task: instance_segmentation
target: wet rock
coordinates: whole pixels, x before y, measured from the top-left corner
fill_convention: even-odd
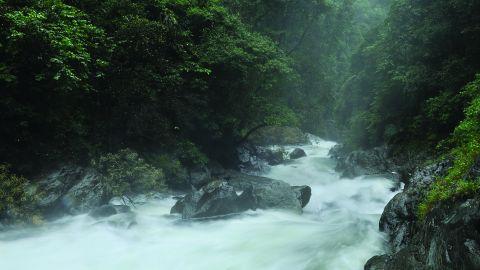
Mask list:
[[[209,183],[212,179],[210,170],[207,167],[203,166],[199,166],[194,168],[189,171],[189,176],[190,184],[197,189],[199,189]]]
[[[280,149],[276,150],[269,149],[267,148],[257,147],[257,150],[256,155],[261,159],[266,161],[269,165],[273,166],[278,165],[284,162],[285,158],[284,151]]]
[[[385,209],[380,222],[380,229],[386,232],[389,237],[391,251],[386,260],[384,269],[392,270],[409,269],[437,269],[441,270],[468,269],[480,269],[480,196],[469,199],[460,199],[441,203],[434,207],[422,221],[417,218],[417,207],[431,184],[438,177],[443,177],[449,166],[450,162],[440,162],[416,171],[413,175],[404,191],[396,195],[389,203]],[[374,261],[379,259],[372,258],[365,267],[370,267]]]
[[[180,198],[178,198],[174,206],[171,208],[170,213],[171,214],[182,214],[185,206],[185,198],[186,196]]]
[[[100,176],[95,170],[78,166],[68,165],[52,172],[39,181],[33,186],[29,192],[36,198],[36,209],[48,218],[52,218],[66,214],[78,214],[87,212],[93,208],[105,203],[105,194],[104,189],[100,181]]]
[[[383,255],[379,256],[375,256],[368,260],[364,267],[365,270],[382,270],[386,269],[386,264],[388,259],[388,255]]]
[[[305,185],[306,186],[293,186],[291,187],[295,192],[297,194],[297,198],[300,202],[301,203],[301,207],[303,208],[308,204],[311,197],[312,192],[310,187]]]
[[[398,251],[404,247],[408,242],[409,237],[411,237],[413,228],[411,220],[412,208],[414,207],[414,203],[409,196],[405,193],[399,193],[388,203],[383,212],[380,221],[380,231],[386,232],[389,237],[392,248],[396,251]]]
[[[106,193],[104,188],[100,180],[100,175],[95,171],[91,169],[85,169],[81,177],[80,181],[67,191],[65,195],[62,196],[61,201],[61,207],[66,210],[66,212],[73,215],[88,212],[89,210],[99,206],[105,202]]]
[[[298,159],[304,157],[308,156],[307,155],[304,150],[300,148],[297,148],[293,150],[289,155],[290,159]]]
[[[129,206],[123,205],[104,205],[99,207],[98,207],[89,212],[89,216],[93,217],[94,218],[104,218],[119,214],[132,212]]]
[[[227,171],[221,177],[222,181],[215,181],[210,183],[199,190],[193,191],[178,201],[171,209],[171,213],[177,213],[182,214],[182,218],[186,219],[193,218],[203,218],[238,213],[248,210],[265,209],[283,209],[301,213],[302,207],[307,204],[311,194],[311,190],[308,186],[296,187],[293,188],[285,182],[256,176],[247,175],[233,171]]]
[[[292,189],[290,185],[282,181],[239,173],[234,171],[229,171],[223,178],[238,191],[247,190],[251,188],[256,200],[256,208],[263,209],[267,209],[271,208],[280,209],[292,210],[300,213],[302,208],[300,200],[297,197],[297,193]]]
[[[397,167],[388,156],[388,147],[378,147],[368,150],[359,150],[351,152],[347,152],[341,145],[332,148],[329,153],[330,157],[337,161],[336,171],[342,172],[343,177],[351,178],[363,175],[367,175],[390,174],[398,169],[398,165]]]
[[[37,204],[38,208],[47,211],[52,211],[57,209],[61,200],[62,196],[67,193],[70,188],[80,181],[83,175],[83,168],[75,166],[64,166],[59,169],[49,174],[43,179],[39,181],[34,191],[33,190],[34,195],[37,199]]]
[[[380,230],[388,234],[393,251],[398,251],[406,246],[413,236],[415,229],[415,222],[417,222],[417,208],[429,187],[434,180],[436,176],[440,176],[444,175],[449,165],[448,161],[433,164],[417,170],[409,180],[410,184],[405,187],[404,191],[398,194],[388,203],[383,212],[380,221]]]
[[[243,171],[264,171],[268,169],[268,165],[272,166],[281,164],[286,160],[284,151],[281,149],[272,150],[272,149],[265,147],[255,146],[251,144],[247,143],[237,149],[239,160],[240,161],[239,168]]]
[[[268,162],[262,159],[256,155],[257,152],[254,146],[249,144],[245,144],[237,148],[237,151],[239,163],[238,166],[240,170],[245,171],[263,171],[267,169],[268,167]]]
[[[170,213],[181,213],[183,219],[200,218],[212,217],[225,215],[242,212],[248,209],[243,207],[243,204],[233,187],[226,182],[220,181],[214,181],[205,186],[201,189],[193,192],[187,195],[176,203]]]

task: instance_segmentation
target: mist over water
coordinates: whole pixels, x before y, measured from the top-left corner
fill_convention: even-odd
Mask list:
[[[328,158],[327,153],[334,143],[313,138],[311,145],[302,146],[308,156],[304,158],[271,168],[264,176],[285,181],[293,185],[308,185],[312,187],[312,197],[302,215],[274,210],[250,211],[228,219],[197,222],[182,222],[179,217],[169,215],[170,208],[176,202],[171,198],[154,200],[135,208],[138,224],[129,229],[98,222],[85,215],[64,218],[37,229],[0,233],[0,270],[41,270],[45,269],[98,270],[206,269],[210,270],[219,269],[283,269],[287,270],[304,269],[346,270],[351,269],[360,270],[370,257],[381,252],[384,244],[384,236],[378,232],[378,221],[385,205],[395,195],[390,190],[394,183],[384,178],[362,177],[354,179],[341,179],[338,173],[334,172],[334,162]]]

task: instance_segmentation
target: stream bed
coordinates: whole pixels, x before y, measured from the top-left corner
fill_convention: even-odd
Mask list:
[[[378,231],[378,221],[385,205],[396,194],[390,190],[394,185],[393,181],[380,177],[358,177],[354,179],[343,179],[334,171],[335,163],[328,156],[328,151],[335,143],[313,138],[312,143],[300,146],[309,156],[273,167],[261,176],[287,181],[290,185],[309,185],[312,189],[312,196],[302,215],[274,210],[249,211],[227,219],[195,222],[184,222],[177,216],[168,215],[175,200],[171,198],[152,200],[135,208],[137,224],[129,229],[104,223],[99,223],[86,215],[64,218],[35,229],[11,231],[0,233],[0,269],[5,270],[161,270],[217,270],[260,270],[264,269],[281,270],[311,269],[320,270],[360,270],[371,256],[383,252],[386,237]]]

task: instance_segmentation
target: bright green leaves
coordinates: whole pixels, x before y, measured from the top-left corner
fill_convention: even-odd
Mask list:
[[[105,64],[106,60],[93,59],[91,52],[99,47],[104,41],[104,32],[89,22],[86,15],[73,7],[64,4],[60,1],[42,1],[33,6],[10,10],[1,16],[8,28],[4,32],[4,50],[9,53],[8,65],[13,72],[23,73],[22,76],[31,75],[37,81],[49,80],[57,82],[55,89],[63,91],[71,91],[80,88],[86,90],[92,89],[88,84],[91,70],[95,68],[96,61],[101,61]],[[27,62],[32,70],[30,75],[23,70],[18,70],[16,66]]]
[[[456,128],[451,139],[454,145],[450,153],[451,158],[453,158],[453,165],[448,171],[446,176],[434,182],[424,201],[419,205],[419,216],[424,217],[436,203],[462,197],[471,196],[480,190],[480,179],[471,179],[469,173],[471,169],[480,157],[480,75],[477,75],[477,79],[465,87],[462,93],[464,96],[468,96],[472,100],[469,105],[465,110],[465,118]]]

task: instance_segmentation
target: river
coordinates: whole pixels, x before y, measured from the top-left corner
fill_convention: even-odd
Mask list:
[[[11,231],[0,233],[0,269],[5,270],[159,270],[230,270],[260,270],[264,269],[281,270],[311,269],[320,270],[360,270],[371,256],[381,253],[385,244],[385,236],[378,231],[378,222],[383,208],[395,194],[391,190],[394,185],[392,181],[379,177],[360,177],[353,179],[343,179],[334,170],[335,163],[326,155],[334,143],[312,138],[312,144],[301,146],[309,156],[286,164],[272,167],[264,176],[285,181],[293,185],[308,185],[312,187],[312,197],[302,215],[274,210],[252,211],[227,219],[198,222],[180,222],[179,217],[168,214],[175,201],[171,198],[153,200],[135,208],[138,224],[129,229],[98,223],[86,215],[64,218],[35,229]]]

